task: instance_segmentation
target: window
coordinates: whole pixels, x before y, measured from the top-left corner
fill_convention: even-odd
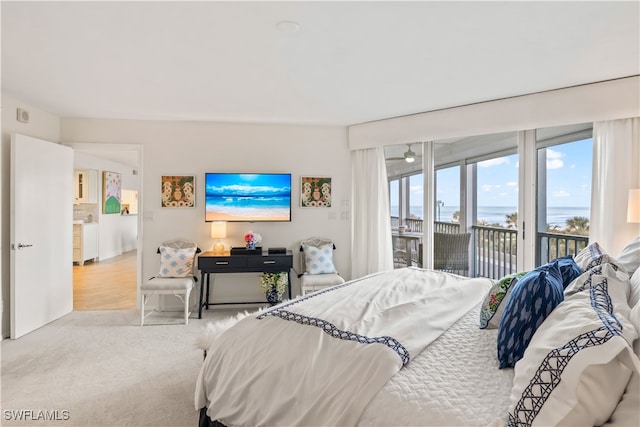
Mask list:
[[[469,269],[456,273],[467,275],[497,278],[516,271],[516,256],[517,226],[516,215],[518,203],[518,132],[505,132],[505,133],[481,135],[437,141],[434,148],[435,174],[434,231],[438,233],[459,234],[471,233],[469,248]]]
[[[394,179],[389,181],[390,212],[391,218],[391,223],[392,227],[398,227],[399,223],[400,199],[400,195],[399,191],[400,181],[399,179]]]
[[[436,197],[434,218],[437,222],[454,223],[459,223],[460,213],[460,166],[454,166],[436,170]]]
[[[517,272],[517,240],[518,232],[517,228],[518,196],[518,154],[510,154],[512,150],[477,161],[474,166],[476,184],[473,229],[476,255],[474,265],[474,276],[490,277],[496,279]]]
[[[518,183],[518,154],[513,154],[486,159],[477,163],[477,211],[475,225],[517,229]]]
[[[423,217],[423,199],[424,195],[423,188],[423,173],[410,175],[408,179],[407,197],[408,211],[407,220],[418,220],[422,221]],[[422,228],[419,229],[421,232]]]
[[[592,133],[591,124],[539,129],[536,133],[538,171],[537,176],[538,187],[537,206],[537,239],[536,264],[541,264],[565,255],[574,254],[587,245],[589,232],[592,171]]]
[[[423,178],[421,157],[422,151],[422,144],[385,146],[386,162],[389,186],[390,208],[394,262],[396,268],[411,266],[420,266],[419,251],[422,236],[424,212],[423,207]],[[413,152],[417,160],[413,162],[406,162],[405,155],[409,149]]]
[[[576,253],[587,244],[590,212],[592,156],[592,134],[591,123],[524,131],[520,133],[527,149],[525,153],[518,153],[518,131],[439,140],[434,145],[435,174],[434,231],[440,233],[471,233],[469,274],[497,279],[518,271],[518,255],[524,266],[539,265],[561,256]],[[395,247],[401,226],[404,232],[422,233],[424,216],[423,205],[423,174],[419,162],[406,164],[401,156],[404,146],[398,146],[394,154],[390,148],[387,163],[390,186],[392,224],[395,233],[394,254],[406,257],[403,265],[410,265],[416,257],[411,253],[416,249]],[[535,200],[527,200],[523,218],[518,222],[519,176],[519,162],[534,154],[527,144],[535,136],[537,155],[537,169],[526,174],[527,179],[537,179],[537,195],[526,194]],[[535,239],[535,260],[533,251],[517,251],[518,237],[528,242]],[[520,229],[524,220],[530,233]]]

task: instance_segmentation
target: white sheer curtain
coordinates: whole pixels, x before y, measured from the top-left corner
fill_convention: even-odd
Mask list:
[[[351,241],[352,277],[356,278],[372,273],[393,269],[393,257],[387,175],[383,148],[373,148],[352,151],[352,212]]]
[[[595,122],[593,129],[593,167],[590,230],[590,242],[598,242],[605,251],[613,256],[617,255],[632,238],[640,234],[640,225],[627,223],[627,204],[629,189],[640,188],[640,117],[635,118]]]

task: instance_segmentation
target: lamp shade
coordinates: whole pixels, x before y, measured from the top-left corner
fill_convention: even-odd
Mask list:
[[[211,237],[214,238],[220,239],[221,238],[226,238],[227,229],[227,225],[226,222],[222,221],[215,221],[211,223]]]
[[[632,223],[640,223],[640,189],[630,189],[629,192],[628,204],[627,215],[627,222]]]

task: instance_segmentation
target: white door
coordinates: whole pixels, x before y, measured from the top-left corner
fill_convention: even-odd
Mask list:
[[[11,141],[10,240],[11,244],[10,322],[11,338],[15,339],[73,311],[72,229],[73,213],[73,150],[68,147],[23,135],[12,134]]]

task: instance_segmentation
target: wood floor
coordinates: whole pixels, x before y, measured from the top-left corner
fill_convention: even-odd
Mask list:
[[[136,310],[136,291],[137,251],[133,250],[122,255],[98,262],[85,262],[83,266],[73,265],[74,299],[74,310],[79,311],[110,310]]]

